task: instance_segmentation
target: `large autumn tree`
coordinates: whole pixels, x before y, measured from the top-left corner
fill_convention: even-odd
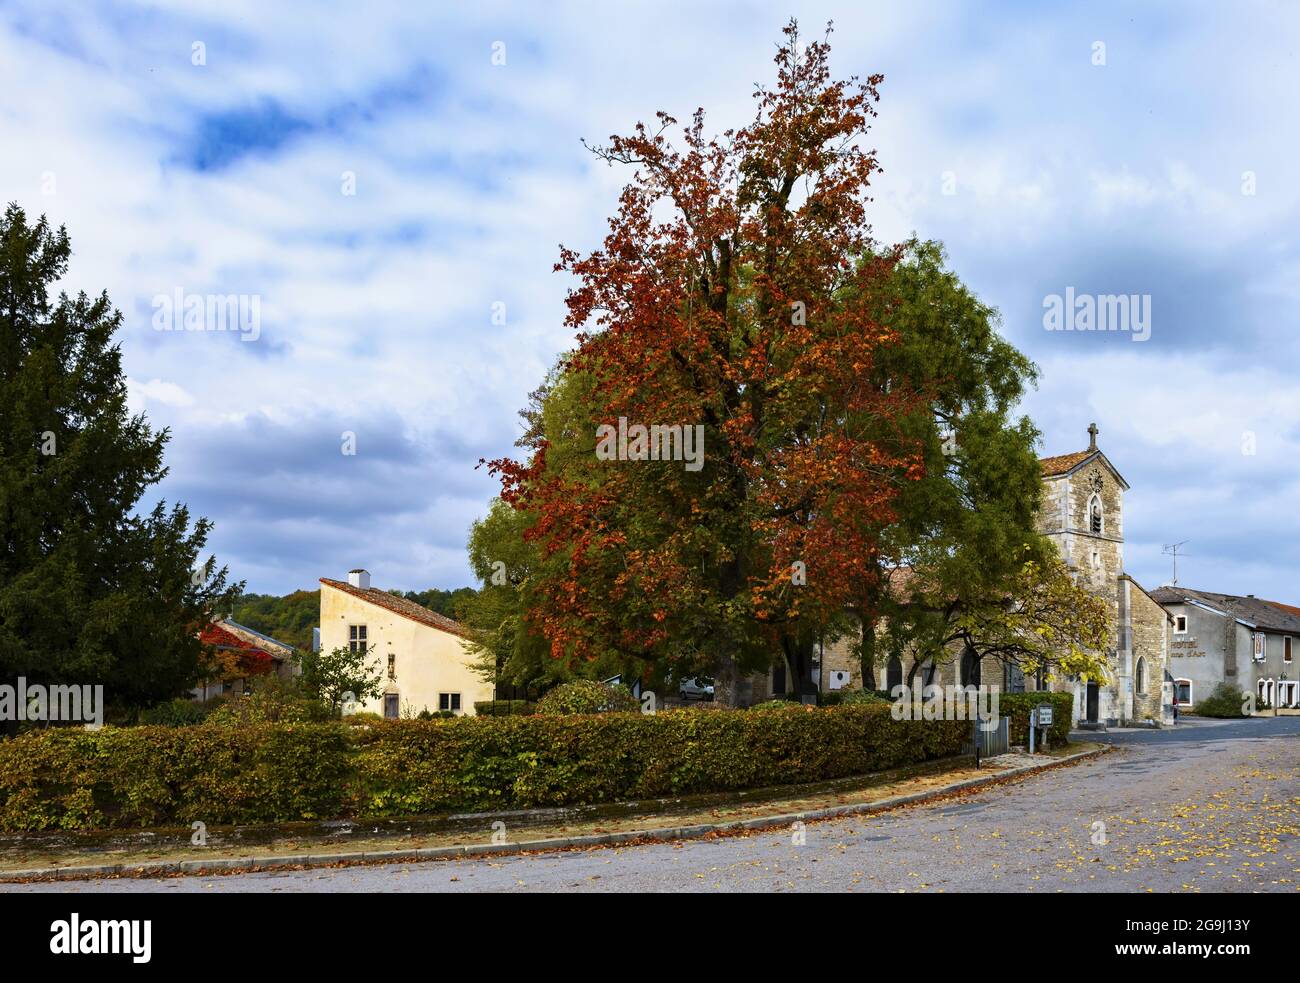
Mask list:
[[[621,657],[631,664],[714,670],[725,702],[740,671],[769,665],[774,650],[803,667],[819,633],[870,592],[879,574],[882,540],[902,485],[920,476],[922,457],[893,422],[904,419],[918,395],[872,385],[872,368],[897,335],[879,316],[897,255],[875,249],[865,217],[866,193],[878,161],[861,143],[874,113],[881,77],[832,81],[826,40],[803,44],[792,21],[776,54],[776,84],[757,88],[755,118],[740,129],[707,136],[701,110],[682,128],[667,114],[593,149],[605,162],[635,168],[602,247],[586,256],[565,248],[557,267],[579,279],[567,302],[578,345],[562,367],[566,385],[581,389],[559,431],[536,432],[527,461],[493,461],[503,480],[503,501],[530,514],[526,535],[540,557],[530,579],[530,624],[561,660]],[[681,461],[601,460],[595,453],[597,427],[636,424],[703,428],[704,456],[698,471]]]
[[[109,705],[134,708],[182,694],[195,680],[203,654],[197,633],[215,611],[228,611],[234,591],[226,585],[226,571],[202,556],[210,524],[179,505],[137,509],[144,494],[166,474],[162,456],[169,432],[153,430],[143,416],[129,413],[120,350],[113,339],[123,320],[105,294],[50,297],[51,289],[66,273],[71,250],[66,231],[52,229],[44,218],[32,225],[21,208],[10,204],[0,222],[0,678],[43,684],[103,684]]]

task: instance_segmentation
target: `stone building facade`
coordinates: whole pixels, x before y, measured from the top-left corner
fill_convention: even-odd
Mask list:
[[[1110,634],[1105,652],[1109,678],[1102,681],[1030,679],[993,658],[978,660],[956,648],[942,665],[921,667],[923,682],[993,685],[1004,691],[1065,690],[1073,692],[1075,720],[1100,724],[1150,720],[1164,723],[1172,720],[1173,688],[1168,670],[1171,618],[1162,605],[1124,570],[1124,495],[1130,486],[1097,445],[1097,427],[1089,426],[1090,442],[1086,450],[1042,459],[1043,499],[1038,521],[1039,530],[1057,546],[1070,572],[1089,590],[1106,601],[1110,614]],[[821,690],[858,689],[863,685],[862,668],[856,656],[857,640],[849,637],[825,646],[820,665]],[[886,653],[875,670],[876,686],[885,690],[905,678],[912,662],[907,653]],[[780,693],[771,675],[755,684],[766,696]]]

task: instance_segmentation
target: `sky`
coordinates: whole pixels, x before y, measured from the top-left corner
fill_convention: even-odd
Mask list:
[[[75,252],[63,289],[107,292],[126,318],[120,336],[132,407],[172,433],[160,494],[214,520],[211,548],[250,591],[284,593],[365,566],[378,586],[414,590],[471,584],[465,539],[499,486],[476,462],[512,453],[520,407],[573,337],[563,323],[567,275],[552,272],[561,244],[583,251],[599,246],[627,173],[608,167],[582,148],[665,110],[683,120],[699,106],[717,132],[750,120],[753,83],[771,80],[780,27],[794,14],[809,35],[831,20],[835,76],[885,74],[879,116],[867,140],[882,161],[869,214],[877,240],[940,239],[962,280],[1002,313],[1002,333],[1040,366],[1041,380],[1022,406],[1042,431],[1044,455],[1082,450],[1095,420],[1101,447],[1130,484],[1124,515],[1126,569],[1149,588],[1172,577],[1164,545],[1182,541],[1178,580],[1189,587],[1300,602],[1300,125],[1300,5],[1236,3],[674,3],[490,4],[192,2],[79,4],[1,0],[0,14],[0,197],[67,226]],[[1067,293],[1146,297],[1150,320],[1117,331],[1048,330],[1044,304]],[[225,331],[180,331],[161,300],[237,295],[259,305]]]

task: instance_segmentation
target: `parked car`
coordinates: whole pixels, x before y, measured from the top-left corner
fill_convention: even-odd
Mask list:
[[[714,699],[715,689],[713,683],[704,677],[694,677],[681,680],[678,686],[679,697],[686,701],[693,698],[710,701]]]

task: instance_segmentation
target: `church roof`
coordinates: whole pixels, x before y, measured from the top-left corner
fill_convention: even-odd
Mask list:
[[[1126,490],[1130,487],[1127,482],[1102,451],[1094,448],[1068,454],[1045,457],[1039,461],[1044,478],[1062,477],[1074,473],[1093,460],[1100,459]]]

